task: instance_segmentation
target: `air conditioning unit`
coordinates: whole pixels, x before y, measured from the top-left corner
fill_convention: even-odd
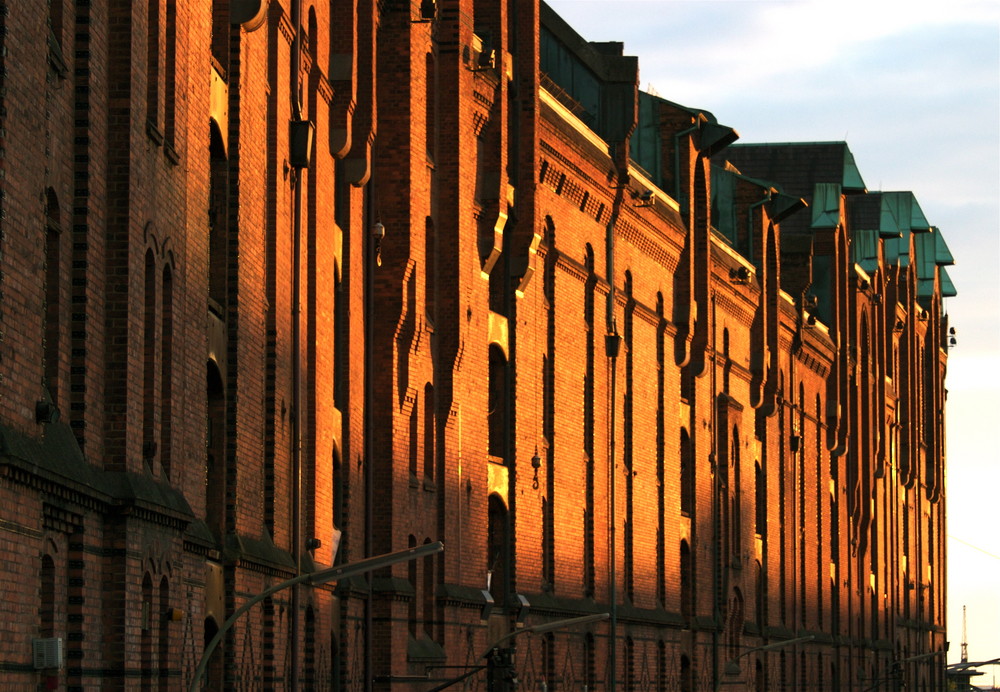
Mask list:
[[[62,638],[56,637],[54,638],[36,638],[32,640],[33,656],[33,668],[38,670],[62,668],[64,655]]]

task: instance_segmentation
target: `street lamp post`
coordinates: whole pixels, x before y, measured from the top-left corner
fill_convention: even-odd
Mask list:
[[[945,655],[948,651],[945,649],[936,651],[923,653],[897,660],[893,662],[893,671],[891,676],[875,680],[872,686],[866,688],[865,692],[872,692],[878,689],[884,682],[895,681],[899,682],[902,680],[903,668],[903,664],[918,661],[940,655]]]
[[[811,641],[815,639],[815,635],[810,635],[781,641],[749,649],[735,657],[727,661],[724,667],[724,676],[731,676],[739,675],[741,670],[738,662],[740,658],[756,652],[772,650],[786,647],[797,644]],[[715,691],[719,692],[723,683],[721,677],[716,680]]]
[[[426,692],[438,692],[466,679],[481,670],[499,665],[506,667],[512,666],[508,648],[500,649],[501,645],[517,636],[527,633],[536,634],[541,634],[578,625],[607,620],[610,616],[608,612],[554,621],[511,631],[491,643],[484,652],[477,660],[486,660],[487,664],[475,665],[472,670],[432,688]]]
[[[205,648],[189,688],[189,692],[197,692],[200,686],[212,654],[226,633],[239,618],[252,607],[275,593],[296,585],[304,583],[319,585],[369,572],[401,562],[408,561],[442,552],[444,548],[443,543],[440,541],[366,559],[353,563],[333,567],[315,572],[300,575],[275,585],[248,600],[228,618]]]

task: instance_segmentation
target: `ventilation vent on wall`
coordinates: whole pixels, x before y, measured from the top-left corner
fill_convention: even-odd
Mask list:
[[[63,638],[37,638],[32,640],[33,650],[33,667],[37,670],[61,668],[63,661]]]

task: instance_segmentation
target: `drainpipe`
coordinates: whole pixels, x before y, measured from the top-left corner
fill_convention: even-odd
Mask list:
[[[293,477],[292,520],[292,555],[295,565],[296,576],[301,575],[302,547],[302,430],[301,333],[301,239],[302,202],[301,169],[293,169],[293,183],[292,330],[292,395],[294,415],[292,422],[292,471]],[[290,94],[293,120],[301,120],[301,99],[298,76],[301,64],[301,0],[292,0],[291,19],[295,32],[292,46]],[[291,662],[290,681],[292,689],[298,689],[298,678],[300,647],[299,637],[301,598],[299,587],[294,587],[291,592],[292,634],[290,645],[290,658]]]
[[[609,643],[610,692],[615,692],[617,683],[617,636],[616,513],[616,409],[617,360],[622,340],[617,331],[615,316],[615,303],[616,299],[614,254],[615,248],[615,228],[624,198],[624,191],[629,179],[627,158],[621,162],[619,153],[614,151],[617,171],[617,183],[611,213],[606,229],[606,271],[609,287],[606,311],[606,355],[610,360],[610,394],[609,473],[609,591],[610,602]],[[621,146],[627,151],[629,137],[627,134]]]
[[[364,451],[365,467],[364,522],[364,556],[373,557],[374,527],[374,471],[373,467],[375,415],[373,408],[375,400],[374,387],[375,358],[374,349],[375,338],[374,317],[375,310],[374,275],[376,264],[375,238],[371,226],[374,215],[373,184],[370,178],[365,188],[365,205],[363,225],[366,245],[365,265],[365,340]],[[369,572],[364,575],[369,588],[364,610],[364,691],[371,692],[373,683],[374,671],[372,659],[374,651],[373,626],[373,573]]]
[[[718,438],[717,434],[718,418],[716,317],[716,296],[713,289],[711,296],[711,313],[712,347],[713,352],[711,375],[710,426],[710,461],[713,473],[712,511],[715,535],[712,542],[713,554],[713,584],[715,592],[713,596],[712,662],[713,680],[713,687],[717,689],[720,682],[719,667],[719,630],[722,625],[721,621],[720,600],[727,595],[723,593],[722,584],[724,568],[723,562],[726,557],[720,549],[720,545],[723,533],[726,529],[721,520],[720,491],[720,464],[728,463],[728,459],[720,460],[718,456]]]

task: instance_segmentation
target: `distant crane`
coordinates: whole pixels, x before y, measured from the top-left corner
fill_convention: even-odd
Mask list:
[[[962,630],[961,653],[961,663],[968,663],[968,650],[967,631],[966,610],[966,606],[963,604],[963,623]]]

